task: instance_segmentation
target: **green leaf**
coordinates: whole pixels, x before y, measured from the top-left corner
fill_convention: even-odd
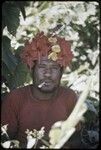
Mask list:
[[[4,62],[12,75],[15,69],[17,64],[17,60],[15,56],[13,55],[11,51],[10,40],[7,36],[3,36],[2,41],[2,58],[3,64]]]
[[[19,25],[20,19],[19,20],[20,11],[18,7],[16,7],[16,5],[12,3],[5,2],[3,5],[2,10],[2,14],[3,24],[7,26],[8,31],[13,35],[17,34],[16,33],[16,31]]]
[[[21,1],[17,1],[14,3],[16,3],[20,10],[24,19],[26,18],[26,13],[24,7],[27,3],[24,1],[25,2]]]
[[[24,47],[25,46],[19,46],[15,51],[15,55],[18,60],[20,61],[21,60],[20,56],[21,52]]]
[[[2,75],[7,81],[8,79],[8,78],[10,75],[11,74],[6,64],[4,63],[2,63]]]
[[[15,72],[14,70],[14,75],[10,78],[9,83],[10,89],[16,88],[20,86],[23,86],[26,81],[28,81],[28,77],[30,76],[28,70],[27,66],[25,65],[21,62],[19,62],[19,64],[17,66]],[[29,80],[30,82],[30,77]]]

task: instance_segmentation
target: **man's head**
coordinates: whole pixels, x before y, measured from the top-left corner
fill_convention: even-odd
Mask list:
[[[51,60],[46,57],[43,57],[39,60],[41,61],[37,61],[36,60],[35,65],[32,69],[32,76],[34,84],[34,86],[40,90],[42,92],[54,92],[58,87],[60,83],[61,78],[63,71],[63,67],[62,67],[55,61]],[[41,85],[43,86],[38,86]]]
[[[65,38],[62,38],[56,35],[52,36],[53,35],[44,35],[44,33],[43,32],[39,33],[33,38],[31,42],[26,41],[25,46],[21,54],[21,57],[23,61],[29,68],[33,72],[32,75],[33,80],[36,87],[42,83],[44,85],[39,89],[46,92],[52,91],[58,87],[62,74],[62,70],[68,65],[70,65],[70,63],[73,57],[73,55],[71,51],[71,46],[69,41],[65,40]]]

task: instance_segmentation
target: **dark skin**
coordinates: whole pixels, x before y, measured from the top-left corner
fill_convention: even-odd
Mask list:
[[[47,100],[51,99],[57,95],[58,89],[60,84],[61,76],[62,78],[63,68],[55,61],[47,59],[47,57],[42,57],[40,61],[41,62],[37,61],[36,62],[36,63],[33,69],[32,70],[33,87],[32,92],[33,96],[40,100]],[[37,86],[42,83],[45,82],[45,84],[40,88]]]

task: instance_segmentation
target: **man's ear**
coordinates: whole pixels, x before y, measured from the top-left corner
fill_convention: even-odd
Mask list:
[[[61,76],[59,77],[62,77],[64,71],[64,67],[61,67]]]
[[[31,76],[35,75],[34,74],[36,63],[36,61],[34,61],[34,66],[32,67],[30,73],[31,71]]]
[[[33,66],[30,71],[31,77],[35,76],[34,75],[35,66]]]

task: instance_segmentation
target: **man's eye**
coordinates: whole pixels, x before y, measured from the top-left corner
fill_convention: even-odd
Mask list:
[[[40,67],[39,69],[41,72],[45,71],[45,68],[44,67]]]
[[[43,69],[46,67],[44,66],[40,66],[37,68]]]
[[[58,70],[58,68],[56,67],[51,68],[54,70]]]

